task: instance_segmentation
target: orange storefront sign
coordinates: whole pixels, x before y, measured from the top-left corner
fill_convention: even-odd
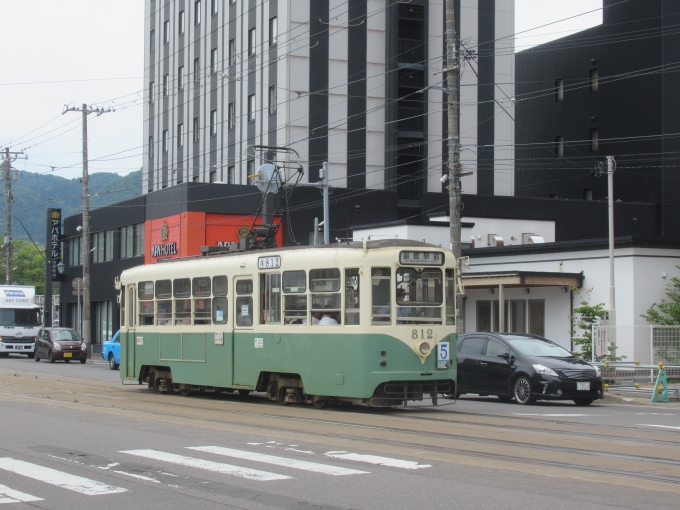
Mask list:
[[[239,239],[238,231],[243,227],[250,228],[253,222],[253,216],[218,214],[199,212],[187,212],[154,220],[150,220],[145,223],[145,264],[155,263],[160,259],[175,258],[200,255],[200,247],[205,246],[224,246],[228,243],[238,243]],[[280,228],[277,237],[277,244],[281,247],[282,239],[282,232]]]

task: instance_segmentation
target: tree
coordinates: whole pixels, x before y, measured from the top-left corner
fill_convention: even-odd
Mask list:
[[[37,247],[32,243],[21,239],[13,241],[13,257],[12,284],[21,285],[36,286],[36,294],[44,294],[45,259],[43,258],[44,248],[38,244]],[[0,267],[0,283],[4,284],[6,277],[6,268],[3,263]],[[4,246],[4,236],[0,236],[0,245]],[[4,250],[0,250],[3,256],[2,262],[4,262]]]
[[[651,323],[658,325],[680,325],[680,278],[674,277],[667,283],[666,287],[665,294],[668,299],[662,299],[661,303],[655,303],[641,316]],[[679,270],[680,266],[676,266]]]
[[[580,347],[580,352],[574,352],[575,355],[579,356],[587,361],[592,361],[592,329],[594,324],[598,323],[601,318],[605,316],[604,304],[600,303],[594,306],[584,299],[578,307],[574,308],[575,317],[571,317],[572,321],[576,320],[576,326],[580,331],[582,336],[572,338],[574,344]]]

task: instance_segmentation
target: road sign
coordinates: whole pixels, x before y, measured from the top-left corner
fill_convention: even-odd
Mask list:
[[[74,290],[83,289],[83,280],[81,277],[77,277],[73,279],[72,283],[72,287]]]

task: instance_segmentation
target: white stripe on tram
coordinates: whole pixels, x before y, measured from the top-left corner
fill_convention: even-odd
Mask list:
[[[0,485],[0,504],[9,503],[42,501],[43,499],[18,491],[12,489],[4,485]]]
[[[246,460],[271,464],[279,466],[335,476],[339,476],[361,474],[367,474],[369,472],[352,469],[287,458],[264,454],[233,449],[214,446],[206,446],[204,447],[187,447],[188,449],[236,458]]]
[[[325,456],[340,459],[367,463],[371,464],[410,470],[429,468],[433,466],[427,464],[419,464],[416,462],[377,456],[371,455],[365,455],[340,451],[331,451],[324,454]]]
[[[119,452],[142,457],[167,462],[174,464],[235,476],[251,480],[260,481],[271,481],[289,479],[293,477],[262,471],[221,463],[180,455],[147,449],[123,451]]]
[[[102,495],[116,493],[127,492],[127,489],[113,486],[92,480],[53,469],[11,458],[0,458],[0,468],[7,471],[42,482],[87,495]]]

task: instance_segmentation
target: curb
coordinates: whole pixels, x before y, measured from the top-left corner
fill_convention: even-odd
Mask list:
[[[629,397],[626,396],[608,393],[605,393],[604,397],[601,401],[605,403],[618,404],[652,405],[653,406],[670,406],[674,408],[680,407],[680,402],[671,402],[667,403],[657,402],[652,402],[649,398]]]

